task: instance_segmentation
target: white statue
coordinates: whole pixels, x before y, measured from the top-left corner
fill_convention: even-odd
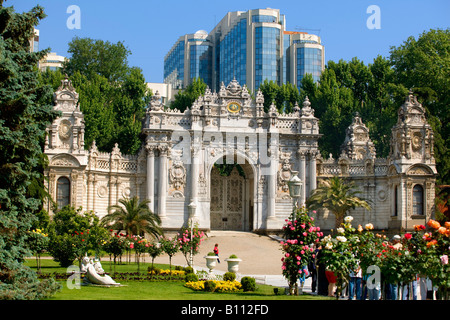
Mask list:
[[[89,259],[86,254],[82,261],[81,272],[86,274],[86,279],[91,283],[99,285],[112,285],[119,286],[120,283],[115,282],[109,275],[104,274],[104,271],[98,258],[95,259],[95,263]],[[103,274],[105,275],[99,275]]]
[[[96,257],[93,262],[94,268],[95,269],[97,273],[101,275],[105,273],[104,269],[102,267],[100,260]]]

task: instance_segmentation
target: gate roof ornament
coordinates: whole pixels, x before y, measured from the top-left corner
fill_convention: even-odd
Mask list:
[[[204,94],[200,96],[183,112],[164,108],[157,91],[152,98],[147,113],[146,125],[143,130],[147,135],[153,135],[155,129],[170,132],[177,130],[200,130],[208,128],[208,130],[254,132],[258,128],[284,134],[294,134],[308,135],[308,145],[317,145],[313,140],[320,137],[318,125],[318,119],[314,116],[314,112],[307,96],[303,104],[303,109],[299,108],[297,103],[295,110],[289,113],[279,112],[274,102],[265,113],[264,108],[264,96],[261,90],[257,91],[253,100],[246,85],[241,85],[234,79],[226,86],[222,81],[218,95],[207,87]]]
[[[342,152],[341,156],[346,156],[350,159],[355,160],[360,160],[367,157],[375,158],[376,154],[375,146],[371,140],[369,134],[369,130],[364,124],[358,112],[356,112],[352,122],[350,126],[346,130],[346,135],[345,140],[341,147]]]
[[[54,94],[55,106],[55,110],[70,112],[76,111],[80,111],[78,104],[77,106],[79,95],[75,90],[72,84],[71,80],[69,80],[66,74],[65,79],[61,80],[61,84],[57,90]]]

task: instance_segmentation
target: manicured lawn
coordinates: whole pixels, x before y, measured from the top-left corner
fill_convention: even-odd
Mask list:
[[[284,289],[279,289],[280,294],[275,295],[273,286],[257,284],[257,290],[253,292],[223,293],[211,293],[194,291],[185,287],[183,281],[128,281],[124,282],[118,281],[122,286],[118,287],[80,286],[80,289],[69,289],[67,285],[67,281],[61,280],[62,290],[52,297],[50,300],[320,300],[327,300],[330,298],[310,295],[294,296],[287,296],[283,294]],[[50,259],[41,259],[42,273],[65,273],[67,269],[59,267],[59,265]],[[134,263],[124,263],[116,265],[116,272],[137,272],[137,265]],[[35,270],[36,268],[36,263],[34,259],[29,259],[25,264]],[[147,267],[152,264],[147,263],[139,265],[141,273],[147,273]],[[104,271],[109,272],[109,262],[103,262],[102,264]],[[162,269],[169,269],[169,265],[154,265]]]

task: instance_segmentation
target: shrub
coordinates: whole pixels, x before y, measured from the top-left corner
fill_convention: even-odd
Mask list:
[[[233,254],[229,256],[229,259],[234,259],[239,258],[234,254]]]
[[[231,272],[226,272],[223,276],[223,280],[226,281],[233,281],[237,278],[236,277],[235,273]]]
[[[206,255],[209,256],[215,256],[215,253],[214,252],[210,252]]]
[[[196,274],[192,273],[187,273],[185,277],[185,281],[188,282],[197,282],[198,280],[198,276]]]
[[[192,267],[188,266],[189,267],[185,267],[184,270],[186,274],[190,273],[194,273],[194,269]]]
[[[74,260],[77,258],[77,254],[75,248],[74,240],[73,237],[67,234],[63,234],[65,235],[60,235],[54,236],[50,239],[49,248],[49,252],[53,257],[54,261],[59,262],[61,267],[67,267],[73,264]]]
[[[241,279],[241,283],[243,291],[255,291],[256,289],[256,282],[254,278],[246,276]]]
[[[209,281],[205,281],[204,286],[204,290],[208,292],[214,292],[214,291],[216,287],[216,282],[212,280],[207,280]]]

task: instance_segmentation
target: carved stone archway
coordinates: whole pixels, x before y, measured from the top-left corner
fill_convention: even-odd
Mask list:
[[[245,161],[245,163],[235,165],[230,172],[221,175],[218,168],[213,165],[210,172],[210,230],[217,230],[253,231],[254,227],[254,190],[255,186],[254,173],[254,169],[251,164]]]

